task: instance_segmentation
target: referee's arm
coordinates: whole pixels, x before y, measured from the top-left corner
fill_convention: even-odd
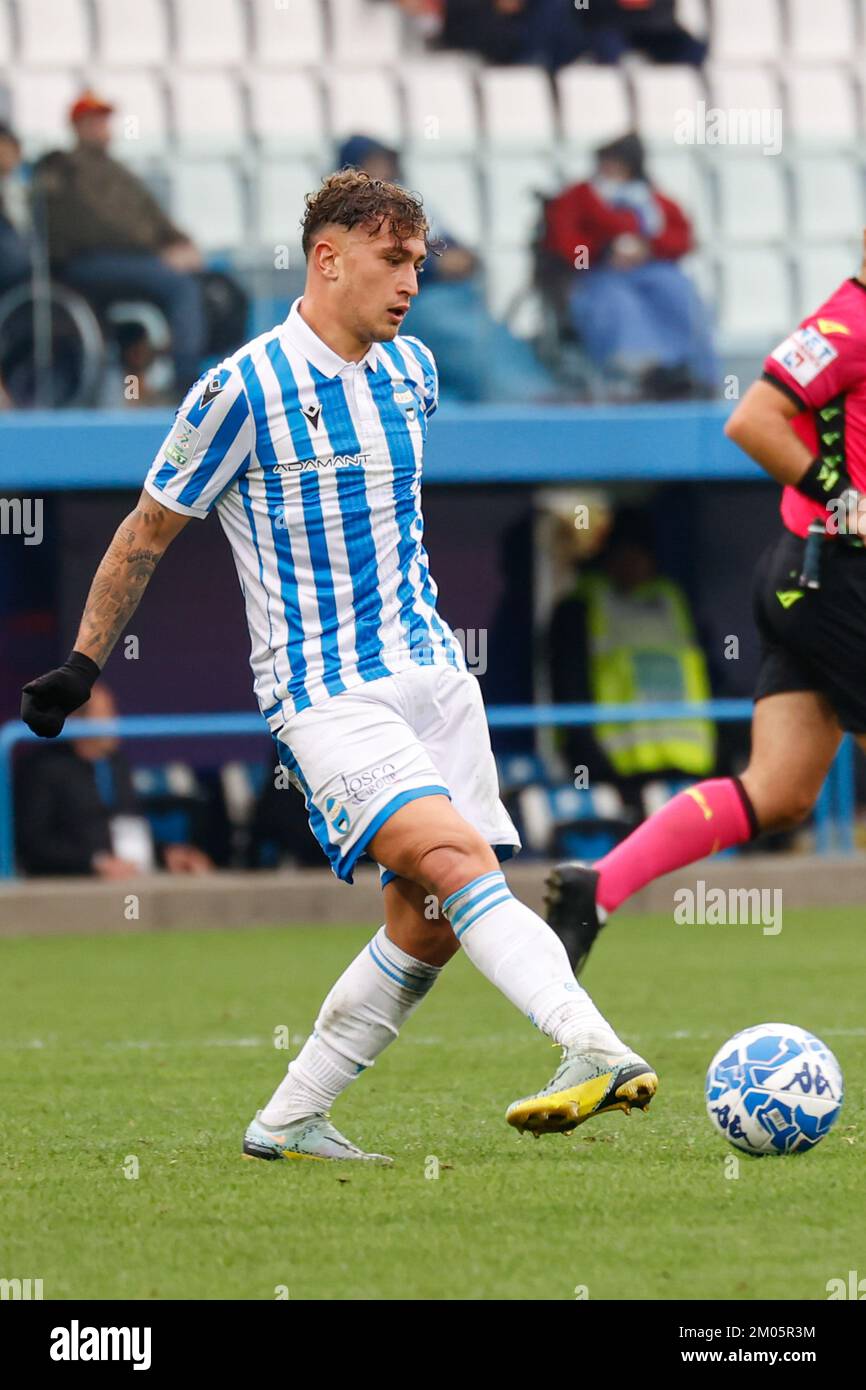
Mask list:
[[[765,379],[754,382],[727,421],[723,432],[780,484],[797,487],[810,467],[813,457],[809,449],[790,427],[790,420],[805,408],[781,383],[777,387]]]

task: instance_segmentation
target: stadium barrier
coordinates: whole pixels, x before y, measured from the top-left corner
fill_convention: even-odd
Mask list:
[[[640,480],[669,481],[754,481],[772,485],[766,474],[722,433],[732,405],[720,402],[605,406],[547,406],[451,403],[437,415],[424,450],[424,484],[472,485],[605,483]],[[66,489],[140,489],[145,472],[172,423],[172,411],[143,407],[129,415],[118,411],[37,410],[0,415],[0,492],[41,494]]]
[[[750,700],[720,699],[702,703],[670,702],[623,704],[578,704],[511,706],[493,706],[486,709],[490,728],[530,728],[601,723],[701,718],[721,722],[750,721],[753,707]],[[122,716],[114,720],[69,719],[59,738],[116,736],[122,738],[218,737],[266,734],[261,716],[253,713]],[[815,808],[816,848],[820,855],[853,853],[853,827],[855,803],[853,741],[847,736],[842,743]],[[36,741],[36,736],[17,719],[0,727],[0,880],[16,877],[12,753],[19,744]]]

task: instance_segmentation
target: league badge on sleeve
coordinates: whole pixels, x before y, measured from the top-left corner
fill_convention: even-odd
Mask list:
[[[807,387],[838,355],[838,350],[813,325],[797,329],[769,355],[783,366],[800,386]]]
[[[201,440],[201,431],[185,418],[179,416],[166,442],[164,452],[167,459],[179,469],[189,466],[192,461]]]

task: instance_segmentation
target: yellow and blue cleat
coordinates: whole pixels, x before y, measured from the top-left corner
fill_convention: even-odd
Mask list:
[[[617,1110],[630,1114],[631,1108],[646,1109],[657,1091],[658,1078],[648,1063],[633,1052],[618,1054],[564,1048],[561,1063],[550,1083],[540,1092],[513,1102],[506,1112],[506,1121],[521,1132],[529,1131],[537,1137],[543,1133],[569,1133],[590,1118]]]
[[[281,1127],[267,1126],[260,1121],[260,1111],[248,1126],[243,1140],[242,1153],[245,1158],[266,1160],[297,1159],[317,1161],[349,1160],[364,1161],[381,1164],[391,1164],[394,1160],[384,1155],[365,1152],[345,1138],[330,1122],[327,1115],[312,1115]]]

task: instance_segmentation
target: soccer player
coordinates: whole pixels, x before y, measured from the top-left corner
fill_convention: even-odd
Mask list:
[[[755,695],[750,762],[742,777],[710,779],[678,794],[592,867],[577,862],[558,865],[548,877],[548,919],[565,944],[575,971],[580,973],[596,935],[610,913],[652,879],[765,832],[793,828],[811,812],[844,733],[849,730],[866,750],[866,504],[860,494],[866,490],[866,233],[860,275],[847,280],[767,356],[761,380],[754,382],[727,422],[724,432],[782,485],[782,531],[758,561],[752,606],[761,637],[762,657]]]
[[[474,965],[563,1050],[561,1065],[546,1088],[509,1106],[507,1120],[521,1130],[565,1133],[595,1114],[649,1104],[658,1082],[650,1066],[621,1041],[573,976],[565,950],[548,924],[512,896],[498,863],[520,848],[517,833],[501,803],[480,689],[437,605],[423,540],[420,488],[423,448],[438,396],[437,365],[420,340],[399,333],[417,289],[430,232],[420,199],[398,186],[350,169],[331,176],[307,200],[302,239],[308,267],[304,292],[283,323],[246,345],[191,388],[149,472],[137,507],[120,525],[94,577],[73,651],[63,666],[25,686],[21,716],[37,734],[54,737],[83,701],[134,610],[162,553],[192,517],[204,517],[215,507],[232,549],[246,603],[256,695],[284,766],[305,797],[311,827],[338,878],[351,883],[354,866],[364,852],[380,864],[386,921],[330,990],[309,1037],[268,1103],[247,1128],[242,1149],[251,1158],[388,1159],[359,1150],[332,1126],[328,1111],[339,1094],[391,1043],[461,944]]]

